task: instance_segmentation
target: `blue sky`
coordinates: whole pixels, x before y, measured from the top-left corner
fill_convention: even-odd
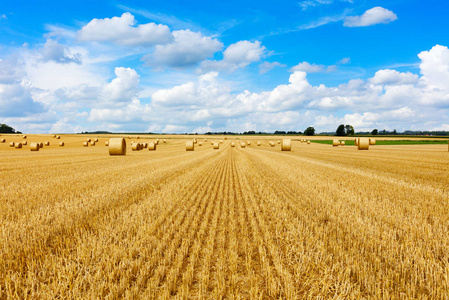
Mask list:
[[[356,131],[377,129],[398,130],[449,130],[449,5],[447,1],[413,1],[323,0],[290,1],[81,1],[18,1],[4,2],[0,8],[0,121],[25,132],[75,132],[96,130],[181,133],[185,132],[302,130],[313,125],[318,132],[335,131],[339,124],[352,124]]]

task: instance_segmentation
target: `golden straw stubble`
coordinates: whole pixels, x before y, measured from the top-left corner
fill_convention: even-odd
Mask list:
[[[192,140],[188,141],[186,141],[186,151],[194,151],[194,141]]]
[[[291,151],[291,139],[282,139],[281,147],[281,151]]]
[[[109,143],[108,150],[109,148],[109,155],[113,156],[114,155],[126,155],[126,143],[124,138],[110,138]]]

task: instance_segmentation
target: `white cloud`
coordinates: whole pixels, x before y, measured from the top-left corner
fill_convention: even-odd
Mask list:
[[[215,39],[207,36],[204,36],[200,33],[187,30],[172,31],[174,38],[173,42],[165,45],[157,45],[154,52],[147,55],[141,59],[151,66],[162,67],[166,66],[174,68],[179,68],[193,66],[211,56],[222,48],[222,43]]]
[[[295,66],[293,66],[290,70],[290,72],[301,71],[303,71],[309,73],[313,73],[322,72],[325,68],[325,66],[323,65],[310,64],[310,63],[304,61]]]
[[[118,17],[99,19],[93,19],[78,32],[78,38],[80,41],[99,42],[109,42],[120,45],[134,46],[137,45],[146,45],[165,44],[170,42],[173,38],[169,28],[165,25],[152,23],[142,24],[135,27],[136,21],[133,15],[127,12]]]
[[[264,62],[260,64],[259,65],[259,73],[262,74],[263,74],[271,70],[276,67],[286,67],[286,65],[278,62]]]
[[[397,19],[397,15],[393,12],[387,9],[380,7],[375,7],[365,11],[364,15],[358,16],[347,16],[344,20],[344,26],[349,27],[361,27],[374,25],[379,24],[386,24],[394,21]]]
[[[399,85],[414,84],[418,82],[418,75],[411,73],[412,72],[401,73],[395,70],[386,69],[384,70],[380,70],[376,72],[374,77],[369,79],[369,83],[380,85]]]
[[[102,96],[103,100],[108,103],[126,103],[130,101],[137,95],[138,89],[139,80],[139,76],[136,71],[130,68],[116,67],[115,70],[116,77],[111,82],[107,84],[103,87]]]
[[[0,84],[0,117],[4,118],[19,117],[42,113],[46,111],[45,107],[41,103],[34,101],[32,95],[30,86],[24,82],[19,83],[5,84]]]
[[[42,60],[43,62],[53,61],[59,63],[72,63],[81,64],[81,53],[72,53],[69,47],[64,46],[57,42],[51,39],[48,39],[41,50]]]
[[[244,40],[230,45],[223,53],[223,59],[220,61],[212,60],[208,60],[201,63],[200,70],[204,72],[212,70],[218,70],[232,72],[240,68],[244,68],[253,62],[259,61],[265,53],[266,48],[258,41],[252,42]]]
[[[449,51],[448,47],[437,45],[430,50],[421,52],[418,56],[421,60],[420,69],[422,76],[421,80],[431,89],[449,90]]]
[[[345,57],[347,58],[343,58],[336,63],[338,64],[349,64],[350,62],[350,57]]]
[[[325,4],[329,4],[333,3],[333,0],[309,0],[305,1],[301,1],[299,4],[302,8],[304,10],[308,9],[308,8],[317,6]]]

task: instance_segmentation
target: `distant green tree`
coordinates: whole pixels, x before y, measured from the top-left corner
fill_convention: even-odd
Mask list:
[[[339,125],[339,126],[336,131],[336,136],[344,136],[346,135],[345,130],[345,126],[346,125],[343,124]]]
[[[315,134],[315,130],[314,127],[309,127],[304,131],[304,135],[309,136],[313,136]]]
[[[6,124],[0,124],[0,133],[16,133],[16,130],[15,129],[11,127]]]
[[[378,129],[373,129],[371,133],[373,135],[378,135]]]
[[[350,135],[354,135],[354,129],[352,125],[345,125],[345,135],[349,136]]]

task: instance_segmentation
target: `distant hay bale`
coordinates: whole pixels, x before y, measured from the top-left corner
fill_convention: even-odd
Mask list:
[[[346,145],[345,144],[345,141],[341,141],[340,144],[342,146]]]
[[[13,142],[11,142],[9,143],[10,147],[14,147],[15,145],[15,143]]]
[[[39,143],[39,147],[42,148],[43,148],[44,144],[43,146],[43,143]]]
[[[59,134],[57,137],[56,135],[56,139],[60,139],[60,138]]]
[[[219,142],[217,141],[215,141],[213,147],[213,149],[219,149]]]
[[[99,141],[98,138],[95,138],[94,141],[97,142]]]
[[[204,139],[204,142],[207,142],[207,139]]]
[[[96,142],[95,144],[95,141],[93,141],[89,144],[91,144],[91,146],[95,146]]]
[[[66,144],[64,142],[60,142],[59,145],[61,147],[62,147]]]
[[[333,145],[332,143],[333,147],[339,146],[340,142],[339,140],[335,139],[333,141]]]
[[[22,147],[22,143],[16,143],[15,146],[16,149],[21,149]]]
[[[148,148],[148,143],[144,142],[146,143],[142,143],[142,147],[144,148]]]
[[[200,140],[198,143],[198,146],[202,146],[202,142]]]
[[[197,140],[195,139],[193,139],[193,143],[196,144],[197,144]]]
[[[291,151],[291,139],[283,139],[281,145],[281,151]]]
[[[110,138],[109,141],[109,155],[126,155],[126,143],[124,138]]]
[[[155,145],[158,145],[159,144],[159,140],[158,138],[155,142],[154,140]]]
[[[358,150],[369,150],[369,139],[367,138],[359,138],[358,143]]]
[[[30,143],[30,151],[39,151],[39,147],[40,148],[38,143]]]
[[[1,143],[5,143],[7,141],[5,139],[1,139],[0,141]]]
[[[249,141],[248,140],[247,145],[251,145],[251,141]]]
[[[355,146],[358,146],[358,138],[356,138],[355,141]]]
[[[28,145],[27,144],[27,141],[23,141],[22,144],[24,146]]]
[[[90,144],[86,141],[87,142],[83,142],[83,146],[86,147],[90,146],[88,145]]]
[[[310,141],[308,139],[307,144],[310,144]]]
[[[257,146],[261,146],[261,142],[259,141],[257,141]]]
[[[220,140],[220,143],[223,143],[223,140]]]
[[[272,147],[275,147],[275,143],[273,141],[269,141],[269,145]]]
[[[132,137],[129,136],[126,138],[130,139]]]
[[[245,148],[246,147],[246,143],[245,142],[241,142],[241,148]]]
[[[137,139],[140,139],[140,136],[137,136]]]
[[[140,143],[133,143],[131,147],[132,151],[137,151],[141,150],[140,147]]]
[[[50,146],[50,142],[49,141],[45,141],[47,142],[44,142],[45,147],[46,146]]]
[[[233,140],[231,143],[231,147],[235,147],[235,142]]]
[[[86,139],[87,142],[91,142],[91,139],[89,138]]]
[[[224,137],[224,140],[227,140],[227,137]]]
[[[28,137],[25,135],[23,135],[23,139],[26,139]]]
[[[157,150],[156,149],[157,144],[154,142],[150,142],[147,147],[149,151]]]
[[[109,146],[109,141],[105,141],[105,146]]]
[[[166,139],[165,140],[164,138],[163,143],[166,143]]]
[[[194,151],[194,141],[192,140],[188,140],[190,141],[186,141],[186,151]]]
[[[281,144],[281,141],[279,140],[278,139],[277,144]]]
[[[51,136],[54,138],[56,138],[56,135]]]
[[[369,145],[375,145],[376,144],[376,140],[371,138],[369,140]]]
[[[214,141],[211,141],[211,145],[214,145]]]

